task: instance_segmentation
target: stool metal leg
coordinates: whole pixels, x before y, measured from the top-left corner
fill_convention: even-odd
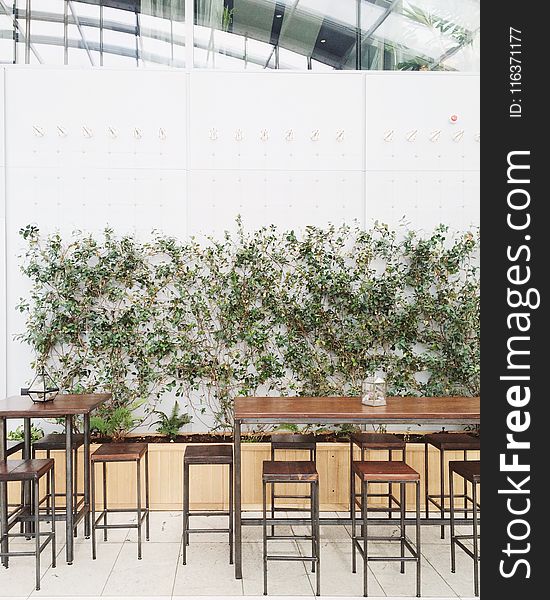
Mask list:
[[[399,484],[400,489],[401,511],[400,510],[401,517],[401,521],[399,525],[401,541],[401,558],[405,557],[405,513],[407,509],[407,497],[406,486],[403,482]],[[405,572],[405,561],[402,559],[400,572],[403,573]]]
[[[35,547],[35,565],[36,587],[36,591],[40,590],[40,545],[41,547],[40,538],[40,524],[39,505],[40,501],[39,492],[39,481],[38,477],[34,481],[33,490],[34,494],[34,525]]]
[[[473,543],[474,565],[474,592],[475,596],[479,596],[479,559],[478,536],[478,518],[477,495],[477,484],[475,481],[472,485],[473,514]]]
[[[73,505],[75,508],[75,512],[77,512],[78,500],[78,449],[75,448],[74,453],[74,465],[73,488]],[[77,530],[79,526],[75,525],[73,535],[77,538]]]
[[[53,467],[50,471],[48,480],[50,481],[52,515],[56,516],[55,515],[56,506],[55,485],[55,471]],[[56,521],[54,517],[51,520],[51,530],[52,538],[51,536],[52,556],[52,568],[56,568],[56,529],[55,525]]]
[[[49,479],[48,477],[46,484],[46,513],[47,515],[51,515],[51,488]],[[50,450],[46,450],[46,458],[49,459],[51,458],[51,454]],[[36,454],[34,447],[32,451],[33,457],[34,459]]]
[[[267,493],[267,485],[265,481],[263,483],[263,583],[264,585],[263,590],[263,594],[267,596]]]
[[[456,560],[455,537],[455,524],[454,501],[454,490],[453,473],[449,468],[449,484],[450,506],[450,533],[451,569],[451,573],[455,573],[456,569]]]
[[[229,505],[228,509],[229,515],[229,535],[230,557],[229,562],[233,565],[234,531],[234,526],[233,503],[233,498],[234,494],[233,489],[234,482],[233,477],[233,466],[232,462],[229,466]]]
[[[141,458],[136,461],[136,482],[137,504],[136,510],[137,516],[137,532],[138,560],[142,560],[142,522],[141,518],[142,514],[141,507]]]
[[[146,541],[149,541],[150,537],[150,520],[149,516],[150,512],[150,501],[149,478],[149,466],[148,449],[145,453],[145,497],[146,515],[145,519],[146,523]]]
[[[355,474],[352,470],[351,489],[351,500],[352,504],[351,517],[352,523],[351,527],[352,531],[352,573],[356,573],[356,522],[355,499],[356,489],[355,478]]]
[[[421,535],[420,508],[420,483],[418,480],[415,485],[416,485],[416,544],[417,560],[416,583],[417,588],[416,591],[416,596],[419,597],[421,596]]]
[[[312,534],[315,542],[313,546],[314,550],[313,556],[317,559],[312,563],[315,567],[316,575],[316,595],[320,597],[320,545],[319,508],[319,483],[315,481],[312,485],[311,493],[314,509],[313,511],[314,517],[312,525]]]
[[[354,445],[350,438],[350,518],[353,522],[353,514],[355,511],[355,497],[352,491],[354,479],[353,465],[354,451]]]
[[[440,514],[442,521],[445,516],[444,504],[445,500],[444,495],[445,491],[444,478],[444,468],[445,464],[444,455],[444,451],[442,448],[440,451]],[[445,529],[444,525],[441,525],[441,539],[445,539]]]
[[[185,566],[186,562],[187,546],[189,542],[189,536],[188,532],[189,526],[189,465],[184,463],[183,504],[183,530],[182,553],[183,563]]]
[[[389,513],[388,518],[391,519],[392,517],[392,501],[393,489],[393,485],[390,481],[389,488],[389,496],[388,501]],[[393,452],[390,448],[389,451],[389,462],[393,461]]]
[[[429,475],[428,468],[428,444],[426,441],[424,444],[424,489],[425,511],[425,518],[428,519],[429,517],[429,503],[428,496],[429,492],[428,485],[428,479]]]
[[[103,461],[102,465],[103,471],[102,470],[103,482],[103,507],[104,511],[103,516],[103,524],[105,528],[103,531],[103,536],[105,542],[108,538],[107,530],[106,525],[107,527],[107,470],[106,472],[107,467],[107,463]]]
[[[363,578],[364,590],[363,595],[368,597],[368,560],[367,537],[367,512],[368,514],[367,495],[368,483],[363,481],[361,483],[361,501],[362,523],[363,551]]]
[[[271,499],[271,518],[274,519],[275,517],[275,484],[272,483],[270,487]],[[271,450],[271,461],[275,461],[275,451],[272,445]],[[275,526],[271,524],[271,536],[275,536]]]
[[[96,492],[95,494],[96,487],[95,483],[96,473],[96,467],[94,461],[91,464],[91,471],[90,484],[91,488],[90,492],[91,496],[90,502],[91,516],[91,528],[92,550],[92,557],[95,561],[96,557]]]
[[[463,492],[464,500],[463,498],[464,508],[464,518],[466,519],[468,518],[467,503],[466,494],[467,496],[467,481],[464,477],[463,482]],[[465,461],[467,461],[467,450],[464,450],[463,454],[464,460]]]

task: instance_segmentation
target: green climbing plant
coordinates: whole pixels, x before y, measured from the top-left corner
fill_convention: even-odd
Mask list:
[[[184,399],[199,420],[211,423],[213,431],[231,428],[233,397],[271,393],[286,395],[346,395],[359,393],[364,377],[377,371],[385,372],[391,394],[424,395],[476,395],[479,391],[479,283],[477,262],[478,232],[451,235],[444,225],[425,235],[414,231],[394,231],[380,224],[367,231],[355,226],[307,227],[302,234],[270,227],[247,233],[240,225],[236,233],[201,244],[194,240],[183,242],[156,232],[144,243],[131,236],[118,236],[108,228],[100,237],[78,233],[63,239],[60,234],[44,235],[33,225],[21,230],[26,246],[22,269],[31,282],[30,294],[18,306],[26,316],[26,329],[16,337],[33,348],[37,362],[45,362],[53,378],[63,389],[74,392],[112,391],[113,402],[100,416],[104,421],[124,413],[115,430],[128,430],[150,419],[160,399],[168,393]]]

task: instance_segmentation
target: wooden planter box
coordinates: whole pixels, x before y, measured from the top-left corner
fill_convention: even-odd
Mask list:
[[[181,510],[182,505],[183,455],[187,444],[177,443],[151,443],[149,447],[151,510]],[[320,493],[321,511],[349,510],[349,445],[345,443],[318,443],[317,464],[320,476]],[[228,492],[227,466],[192,466],[190,472],[190,494],[191,508],[218,509],[227,504]],[[242,501],[244,510],[260,510],[262,496],[261,477],[262,461],[270,458],[270,443],[242,443]],[[133,464],[108,464],[107,470],[109,506],[119,508],[135,505],[135,468]],[[424,444],[412,443],[407,445],[406,462],[424,477]],[[439,452],[432,448],[429,453],[430,469],[430,493],[439,491]],[[51,454],[56,460],[56,485],[58,492],[65,489],[64,453]],[[277,457],[283,459],[307,459],[307,453],[288,451],[278,453]],[[280,493],[303,493],[303,487],[285,484],[280,486]],[[374,451],[368,456],[373,460],[387,460],[387,452]],[[463,460],[462,452],[446,452],[448,460]],[[10,502],[17,502],[18,492],[15,486],[10,485]],[[102,500],[100,471],[98,469],[97,485],[98,503]],[[407,497],[408,508],[414,508],[414,496],[410,490]],[[81,482],[83,472],[82,453],[81,448],[79,470]],[[478,458],[479,453],[468,452],[468,459]],[[422,487],[422,506],[424,492]],[[98,446],[92,446],[92,451]]]

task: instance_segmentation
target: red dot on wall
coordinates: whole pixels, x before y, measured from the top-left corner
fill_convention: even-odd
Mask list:
[[[452,123],[456,123],[458,120],[458,115],[454,114],[453,113],[450,117],[450,122]]]

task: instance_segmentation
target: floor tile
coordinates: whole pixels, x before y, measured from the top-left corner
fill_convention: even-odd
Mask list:
[[[313,590],[304,563],[295,561],[270,561],[268,567],[268,594],[276,596],[313,596]],[[243,547],[243,587],[245,595],[263,595],[263,552],[261,543],[245,543]],[[299,554],[299,549],[294,542],[283,541],[270,544],[269,554],[287,554],[292,555]]]
[[[441,547],[436,545],[423,544],[422,552],[426,560],[441,576],[458,596],[463,597],[473,597],[473,560],[457,547],[456,558],[456,571],[453,575],[450,570],[450,548],[441,553]]]
[[[228,545],[219,543],[191,543],[187,548],[187,564],[183,566],[181,556],[179,557],[173,592],[177,596],[241,596],[243,592],[242,580],[235,580],[235,570],[234,565],[229,564]]]
[[[143,543],[142,549],[143,557],[142,561],[137,559],[137,545],[132,542],[125,542],[120,552],[117,560],[103,590],[102,596],[134,596],[171,595],[176,571],[176,567],[181,543]]]
[[[75,560],[73,565],[67,565],[64,560],[59,560],[57,568],[48,570],[42,579],[42,583],[40,592],[34,591],[31,597],[45,597],[49,596],[62,597],[74,597],[77,589],[79,596],[100,596],[122,548],[122,543],[115,544],[111,543],[98,547],[97,560],[91,561],[91,549],[82,544],[75,545]],[[93,577],[83,575],[84,568],[87,574],[93,573]]]

